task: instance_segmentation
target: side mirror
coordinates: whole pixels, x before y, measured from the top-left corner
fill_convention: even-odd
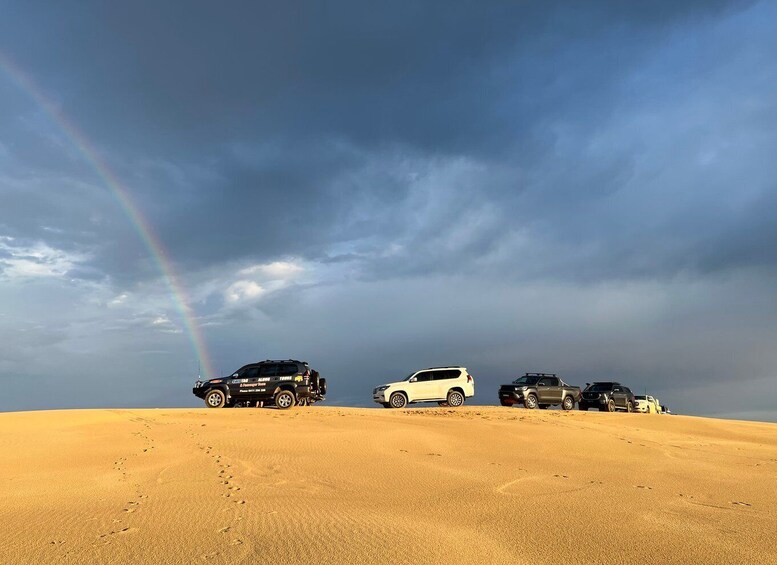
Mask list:
[[[417,382],[417,377],[413,377],[408,381],[412,383]]]
[[[238,373],[235,373],[231,376],[234,378],[238,377],[239,376]]]

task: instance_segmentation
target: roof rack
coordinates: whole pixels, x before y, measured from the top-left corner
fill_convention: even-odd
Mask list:
[[[429,367],[423,370],[439,369],[450,368],[465,368],[461,365],[445,365],[447,366],[443,366]]]
[[[553,373],[544,373],[532,372],[528,372],[523,376],[550,377],[557,377],[557,374]]]

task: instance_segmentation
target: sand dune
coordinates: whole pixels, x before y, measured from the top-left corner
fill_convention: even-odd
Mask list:
[[[396,411],[321,407],[278,411],[269,409],[107,410],[56,411],[0,414],[0,523],[3,527],[0,556],[2,563],[546,563],[566,562],[629,563],[777,563],[777,425],[674,416],[540,411],[487,407]]]

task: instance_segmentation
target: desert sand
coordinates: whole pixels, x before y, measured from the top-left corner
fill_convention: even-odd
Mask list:
[[[398,411],[317,406],[290,410],[246,409],[69,410],[0,414],[0,525],[0,562],[7,563],[645,563],[777,563],[777,425],[679,416],[546,411],[491,407],[425,408]]]

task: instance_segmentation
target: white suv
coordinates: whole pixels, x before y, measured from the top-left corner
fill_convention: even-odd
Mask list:
[[[404,408],[408,403],[425,402],[437,402],[442,406],[460,407],[467,398],[474,396],[474,380],[465,367],[435,367],[422,370],[412,373],[404,380],[379,386],[373,390],[373,400],[387,408]]]

